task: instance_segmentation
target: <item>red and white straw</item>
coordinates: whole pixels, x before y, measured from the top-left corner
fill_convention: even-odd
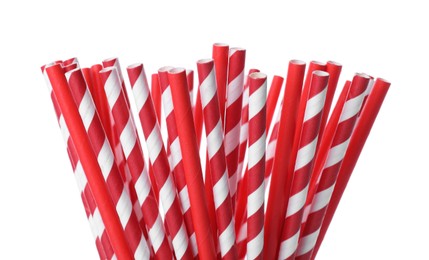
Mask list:
[[[327,89],[329,74],[322,71],[314,71],[311,80],[309,92],[306,102],[305,110],[302,127],[299,134],[300,138],[294,171],[293,182],[291,188],[285,222],[283,228],[279,251],[278,259],[293,259],[298,245],[302,217],[307,196],[308,188],[313,167],[315,154],[318,141],[318,136]]]
[[[235,237],[232,204],[229,192],[228,175],[226,164],[225,152],[223,142],[223,137],[222,122],[219,110],[219,103],[216,88],[216,84],[214,64],[213,60],[202,60],[197,63],[198,71],[199,85],[203,110],[203,114],[206,136],[207,136],[208,164],[210,165],[212,189],[216,214],[216,219],[219,237],[219,245],[222,259],[237,259],[237,253],[235,245]]]
[[[263,255],[264,239],[264,200],[265,188],[264,184],[265,164],[266,132],[265,134],[266,114],[267,78],[266,74],[260,73],[252,73],[249,77],[249,137],[248,142],[249,146],[248,165],[248,175],[247,192],[248,196],[247,203],[247,259],[262,259]]]
[[[237,186],[237,179],[238,175],[237,171],[238,165],[239,147],[240,139],[241,119],[242,97],[244,82],[245,52],[246,53],[245,49],[237,48],[231,48],[229,52],[228,82],[227,89],[227,98],[225,119],[225,123],[224,127],[225,131],[225,148],[229,178],[230,193],[234,206],[235,197]]]

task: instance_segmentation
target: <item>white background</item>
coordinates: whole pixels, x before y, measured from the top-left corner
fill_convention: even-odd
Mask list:
[[[124,67],[134,62],[144,62],[148,74],[165,65],[182,66],[195,69],[195,60],[210,57],[212,42],[224,42],[247,49],[246,68],[255,67],[271,76],[276,73],[285,76],[289,59],[316,60],[323,61],[334,60],[344,64],[340,85],[357,71],[388,79],[392,85],[319,254],[319,259],[429,259],[428,242],[429,226],[428,222],[429,174],[427,165],[429,141],[428,112],[428,68],[429,52],[428,29],[429,17],[422,1],[366,1],[297,1],[293,4],[267,1],[250,2],[240,1],[193,2],[183,1],[144,4],[139,1],[68,1],[3,1],[0,5],[0,253],[0,259],[97,259],[97,255],[43,77],[39,66],[55,60],[78,56],[82,66],[89,66],[109,57],[118,56]]]

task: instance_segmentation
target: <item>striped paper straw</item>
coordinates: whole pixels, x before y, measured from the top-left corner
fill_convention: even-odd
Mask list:
[[[294,173],[285,221],[283,228],[278,259],[293,259],[298,245],[302,217],[307,195],[310,178],[314,162],[314,158],[318,141],[318,136],[320,125],[327,89],[329,74],[322,71],[314,71],[310,85],[309,94],[307,98],[302,128],[299,132],[299,141]]]
[[[115,122],[115,126],[120,136],[120,140],[131,176],[133,185],[134,185],[144,218],[144,219],[155,255],[155,257],[163,259],[172,259],[172,254],[159,212],[157,203],[155,198],[149,181],[139,140],[131,113],[127,106],[124,94],[121,90],[121,86],[119,77],[114,67],[109,67],[100,71],[100,75],[105,89],[106,94]]]
[[[145,139],[149,154],[149,159],[153,168],[156,182],[160,192],[160,198],[165,214],[165,221],[167,225],[169,234],[171,238],[176,258],[179,259],[192,259],[191,249],[188,245],[188,237],[181,210],[173,177],[171,173],[167,155],[163,143],[160,130],[157,121],[152,99],[150,95],[149,88],[143,64],[136,64],[128,67],[127,70],[134,96]]]
[[[72,58],[67,59],[62,62],[61,61],[61,65],[63,68],[69,65],[74,63],[78,65],[78,68],[79,66],[79,62],[77,58],[76,57],[72,57]]]
[[[225,131],[225,148],[229,178],[230,193],[234,208],[235,204],[235,197],[237,186],[237,173],[239,150],[241,120],[242,98],[244,79],[245,55],[245,49],[237,48],[232,48],[229,52],[228,84],[227,89],[227,98],[225,119],[225,123],[224,127]]]
[[[119,59],[115,57],[111,58],[109,58],[102,61],[103,67],[104,68],[112,67],[116,68],[116,70],[118,74],[121,86],[122,92],[124,93],[126,101],[126,105],[128,106],[128,109],[130,109],[130,104],[126,88],[124,78],[122,72],[121,65],[120,67]]]
[[[157,73],[151,75],[151,95],[152,97],[155,110],[159,125],[161,126],[162,121],[161,118],[161,89],[159,83],[159,78]]]
[[[82,167],[87,177],[88,183],[91,188],[95,200],[97,204],[113,249],[116,256],[120,259],[131,259],[133,258],[119,218],[104,179],[99,165],[86,132],[85,127],[79,113],[78,109],[72,96],[66,79],[60,65],[56,64],[45,69],[59,104],[71,137],[75,145],[76,150],[81,161]]]
[[[247,259],[262,259],[263,255],[264,241],[264,200],[265,188],[264,184],[265,162],[266,132],[265,134],[266,114],[267,76],[265,74],[256,72],[249,75],[249,137],[248,141],[249,147],[247,192],[248,196],[247,206]]]
[[[193,96],[194,82],[194,71],[192,70],[186,70],[186,75],[188,88],[191,104],[191,105],[194,111],[195,106],[194,95]]]
[[[196,237],[200,259],[212,259],[216,256],[212,232],[211,232],[203,182],[201,165],[193,121],[189,96],[186,79],[186,73],[184,69],[177,68],[168,71],[168,77],[171,87],[171,91],[178,134],[183,157],[183,163],[185,170],[185,177],[189,193],[190,201],[192,205],[191,210]]]
[[[357,116],[361,108],[362,102],[365,96],[366,90],[369,80],[368,75],[357,74],[354,78],[340,117],[336,132],[323,169],[311,207],[310,211],[301,236],[297,252],[297,259],[310,259],[313,249],[315,245],[326,210],[328,204],[331,197],[332,193],[340,167],[349,143],[354,126],[357,120]]]
[[[146,240],[142,233],[136,216],[133,210],[130,198],[127,191],[124,186],[118,169],[114,161],[114,156],[107,138],[95,109],[91,95],[87,87],[82,73],[80,69],[75,69],[65,74],[69,84],[71,92],[74,98],[89,138],[101,169],[107,186],[109,190],[117,211],[131,250],[132,250],[135,259],[148,259],[150,252]]]
[[[58,123],[65,143],[74,174],[85,210],[90,227],[96,243],[96,245],[100,258],[105,259],[110,259],[115,255],[110,244],[110,241],[105,230],[103,220],[102,220],[88,183],[77,153],[66,124],[58,103],[53,91],[51,84],[47,76],[45,66],[41,69],[50,93],[53,105],[57,118]]]
[[[331,222],[351,175],[366,141],[380,109],[384,99],[390,86],[390,83],[382,79],[377,79],[362,110],[352,136],[341,166],[332,196],[327,209],[314,250],[312,257],[313,259],[315,257]]]
[[[302,87],[305,68],[305,62],[296,60],[290,61],[287,75],[279,128],[279,133],[277,141],[272,173],[271,182],[266,213],[265,232],[264,244],[269,245],[277,245],[280,239],[282,227],[286,210],[287,199],[284,195],[284,191],[286,184],[288,172],[289,160],[291,153],[296,120],[296,114],[299,103]],[[266,246],[264,252],[264,259],[274,259],[277,251],[277,246]]]
[[[222,259],[237,259],[237,253],[235,245],[235,236],[231,197],[230,199],[229,190],[228,177],[223,139],[222,123],[219,111],[219,103],[216,90],[216,84],[214,64],[213,60],[200,60],[197,64],[198,69],[199,85],[203,109],[205,130],[207,138],[207,146],[211,176],[212,189],[214,200],[214,204],[216,212],[216,219],[219,237],[219,245]]]

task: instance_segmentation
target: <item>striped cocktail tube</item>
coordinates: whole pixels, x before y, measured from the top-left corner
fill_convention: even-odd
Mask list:
[[[217,90],[219,102],[220,113],[223,124],[225,121],[225,113],[226,91],[227,83],[229,55],[229,45],[222,43],[214,43],[212,49],[212,57],[214,61],[215,66],[216,80]]]
[[[100,71],[101,78],[105,89],[107,98],[115,121],[115,125],[120,136],[120,142],[122,146],[126,160],[127,165],[130,171],[132,182],[135,188],[149,236],[155,255],[155,257],[163,259],[172,259],[172,253],[169,245],[167,236],[165,234],[163,223],[160,215],[157,202],[154,196],[145,165],[140,143],[131,113],[127,106],[124,94],[121,90],[120,80],[115,68],[109,67]]]
[[[122,91],[124,93],[126,101],[126,103],[128,107],[129,110],[130,108],[130,104],[128,95],[126,89],[124,78],[122,72],[121,65],[120,67],[119,59],[115,57],[111,58],[109,58],[102,61],[103,68],[113,67],[116,68],[117,73],[119,77],[120,82]]]
[[[114,158],[109,141],[108,141],[97,113],[90,93],[87,87],[82,73],[80,69],[75,69],[65,74],[69,84],[71,92],[74,98],[89,138],[101,169],[107,186],[109,190],[117,211],[131,250],[135,259],[146,259],[150,256],[150,252],[146,240],[140,228],[137,217],[134,213],[129,195],[124,185],[117,166],[114,162]]]
[[[188,236],[180,207],[179,201],[173,176],[171,173],[167,155],[163,143],[160,130],[157,121],[152,99],[150,95],[149,88],[143,64],[136,64],[128,67],[127,70],[142,127],[148,150],[150,162],[153,168],[156,183],[159,188],[159,195],[165,215],[165,220],[172,243],[176,258],[179,259],[192,259],[192,254],[188,242]]]
[[[162,67],[158,73],[160,86],[162,93],[163,110],[165,115],[166,121],[168,139],[169,145],[167,150],[169,157],[170,168],[172,169],[177,187],[180,202],[187,230],[192,248],[192,251],[195,258],[198,254],[198,251],[192,219],[192,215],[190,209],[191,205],[190,204],[188,191],[185,178],[185,170],[183,166],[182,157],[173,108],[172,98],[168,78],[168,71],[172,67]]]
[[[340,117],[334,137],[325,163],[320,178],[315,195],[312,202],[309,214],[300,238],[296,259],[310,259],[312,253],[320,230],[321,225],[335,185],[337,176],[343,160],[351,136],[356,122],[358,113],[361,109],[362,103],[366,93],[366,89],[369,82],[369,76],[362,74],[357,74],[354,78]]]
[[[244,78],[245,57],[246,49],[236,48],[232,48],[229,52],[228,84],[227,87],[227,98],[224,129],[225,129],[225,148],[229,178],[230,193],[234,208],[235,204],[235,197],[237,185],[237,180],[238,174],[237,174],[239,150],[241,121],[242,97]]]
[[[297,134],[300,136],[299,139],[298,150],[295,165],[293,180],[289,197],[288,207],[286,212],[286,216],[281,239],[278,259],[293,259],[298,245],[302,217],[307,196],[308,188],[313,167],[315,154],[318,141],[318,137],[321,120],[327,89],[327,85],[329,77],[328,73],[321,71],[314,71],[311,80],[309,92],[306,102],[305,110],[302,127]]]
[[[219,240],[219,245],[222,259],[237,259],[237,253],[235,243],[235,236],[232,205],[231,198],[229,192],[228,174],[226,164],[225,152],[223,142],[223,135],[222,122],[219,111],[219,103],[217,95],[214,62],[211,60],[202,60],[197,63],[198,71],[199,85],[203,110],[203,116],[207,140],[208,164],[210,165],[212,189],[216,214],[216,218]]]
[[[51,84],[45,72],[45,67],[44,65],[42,72],[45,78],[50,94],[59,125],[67,150],[74,174],[81,196],[92,233],[95,239],[97,249],[101,259],[111,259],[114,255],[113,249],[111,248],[110,241],[105,230],[103,220],[102,220],[91,191],[87,184],[87,180],[79,159],[69,132],[56,98],[53,92]]]
[[[262,259],[263,255],[264,241],[264,199],[265,187],[264,183],[265,163],[266,133],[265,134],[266,114],[267,78],[266,74],[260,73],[252,73],[249,77],[249,136],[248,143],[249,147],[248,164],[248,173],[247,192],[248,196],[247,205],[247,259]]]

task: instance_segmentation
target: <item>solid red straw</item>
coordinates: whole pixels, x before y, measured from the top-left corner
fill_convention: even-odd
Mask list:
[[[331,200],[329,203],[328,207],[313,254],[312,259],[314,259],[318,251],[331,222],[352,173],[367,139],[387,93],[391,84],[383,79],[377,79],[371,92],[368,97],[361,113],[360,118],[355,128],[342,164],[332,196]]]
[[[290,161],[290,157],[292,150],[292,146],[295,129],[296,115],[299,104],[305,70],[305,62],[296,60],[291,60],[289,64],[288,72],[286,80],[286,86],[284,94],[284,99],[280,122],[279,131],[274,160],[271,184],[269,194],[266,214],[264,244],[269,246],[265,247],[264,254],[264,259],[274,259],[276,254],[278,242],[279,242],[286,209],[287,198],[283,195],[289,177],[292,173],[287,172]]]
[[[123,231],[119,218],[117,214],[108,190],[105,184],[101,171],[87,135],[82,121],[75,103],[68,87],[67,82],[60,65],[55,65],[46,69],[49,78],[50,78],[53,88],[72,138],[75,142],[75,146],[81,160],[82,166],[87,176],[88,183],[89,183],[95,199],[100,211],[101,216],[105,224],[106,231],[107,231],[114,251],[118,259],[133,259],[132,255]]]
[[[214,61],[215,67],[216,79],[218,95],[220,112],[221,117],[223,122],[225,122],[225,113],[226,91],[227,80],[228,66],[228,59],[229,47],[227,44],[219,43],[214,43],[212,51],[212,57]]]
[[[192,205],[191,210],[197,240],[198,250],[201,259],[215,259],[216,255],[212,233],[210,226],[203,181],[202,176],[202,172],[194,125],[192,119],[192,112],[186,78],[186,73],[184,69],[173,69],[169,71],[168,76],[171,88],[174,108],[174,112],[176,117],[177,127],[181,149],[182,149],[183,162],[185,170],[185,176],[189,193],[190,201]]]

